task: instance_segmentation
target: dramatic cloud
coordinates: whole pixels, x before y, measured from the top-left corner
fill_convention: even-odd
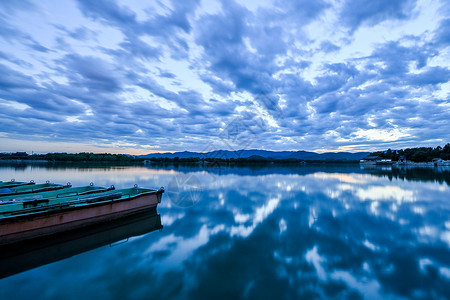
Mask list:
[[[73,143],[73,152],[98,146],[99,151],[145,153],[151,151],[201,150],[256,148],[275,150],[370,150],[425,145],[430,146],[441,145],[450,141],[450,32],[449,5],[444,1],[354,1],[295,1],[281,0],[255,1],[157,1],[131,4],[127,1],[70,1],[51,3],[31,1],[0,1],[0,151],[58,151],[58,143]],[[46,148],[36,141],[49,143]],[[35,141],[36,149],[30,149]]]
[[[354,30],[358,27],[364,24],[370,25],[374,25],[383,21],[391,19],[395,19],[402,20],[411,18],[413,10],[415,7],[415,0],[397,0],[399,1],[381,0],[374,1],[368,0],[346,0],[344,3],[340,17],[342,18],[343,23]]]

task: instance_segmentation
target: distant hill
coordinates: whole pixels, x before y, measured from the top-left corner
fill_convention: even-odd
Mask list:
[[[183,158],[223,158],[221,159],[259,157],[277,159],[287,159],[291,158],[307,160],[325,160],[329,159],[342,160],[359,160],[369,155],[369,152],[358,152],[354,153],[346,152],[335,152],[319,153],[304,151],[275,151],[259,150],[253,149],[255,150],[241,150],[235,151],[223,150],[219,150],[205,153],[184,151],[185,152],[165,153],[155,153],[138,156],[144,158],[170,158],[172,159],[176,157]]]

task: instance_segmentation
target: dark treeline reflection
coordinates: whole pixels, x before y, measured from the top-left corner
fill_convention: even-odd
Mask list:
[[[358,165],[318,165],[271,167],[250,166],[222,168],[180,165],[173,165],[103,169],[95,174],[99,179],[110,176],[108,181],[138,182],[144,186],[166,186],[166,192],[158,209],[164,230],[133,238],[115,247],[102,247],[67,259],[0,280],[0,298],[11,299],[42,298],[49,299],[101,298],[106,299],[398,299],[446,299],[450,293],[450,191],[447,169],[431,169],[362,168]],[[68,181],[75,181],[81,170],[77,169],[63,171],[47,168],[46,177],[65,176]],[[2,177],[14,176],[14,169],[0,169]],[[180,198],[193,200],[187,205],[180,205]]]
[[[341,163],[337,164],[329,163],[313,163],[304,165],[298,164],[293,164],[275,165],[254,163],[229,165],[222,164],[202,165],[199,163],[154,163],[150,164],[132,163],[90,162],[50,162],[0,161],[0,167],[5,167],[12,168],[16,171],[24,171],[28,169],[57,170],[76,170],[85,171],[101,169],[106,170],[114,170],[118,168],[139,168],[143,167],[158,170],[172,170],[184,173],[205,171],[212,174],[221,175],[233,174],[236,175],[245,175],[288,174],[306,175],[318,172],[326,172],[331,173],[335,172],[368,173],[377,176],[384,176],[390,179],[394,178],[398,179],[414,181],[435,181],[441,183],[445,182],[450,186],[450,167],[419,167],[393,166],[366,166],[362,167],[356,163],[347,164]]]
[[[205,171],[214,174],[256,175],[275,174],[310,174],[319,171],[332,172],[345,170],[359,173],[363,171],[357,163],[345,164],[320,163],[302,164],[297,163],[293,164],[275,164],[273,165],[265,163],[264,164],[258,163],[226,164],[221,163],[213,164],[187,163],[153,163],[145,165],[147,168],[156,169],[176,170],[177,171],[182,172]]]
[[[208,166],[201,166],[197,164],[177,164],[170,163],[166,164],[154,164],[145,166],[149,168],[171,170],[186,173],[198,171],[205,171],[212,174],[225,175],[229,174],[242,175],[252,175],[279,174],[291,174],[306,175],[318,172],[326,172],[331,173],[335,172],[368,173],[377,176],[385,176],[390,179],[394,178],[403,180],[422,181],[427,181],[443,183],[444,182],[450,185],[450,167],[421,167],[391,166],[366,166],[362,167],[358,164],[353,163],[349,164],[314,163],[305,165],[295,164],[277,165],[273,166],[265,164],[220,165]]]
[[[392,180],[393,178],[411,181],[426,181],[444,183],[450,185],[450,167],[400,167],[395,166],[391,167],[367,168],[365,170],[369,173],[378,176],[384,176]]]

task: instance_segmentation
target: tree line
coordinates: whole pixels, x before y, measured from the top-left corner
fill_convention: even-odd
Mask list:
[[[58,161],[75,161],[79,162],[84,161],[94,161],[117,162],[129,162],[142,161],[142,159],[122,154],[98,153],[91,153],[85,152],[73,154],[74,153],[56,153],[38,154],[34,154],[30,155],[25,152],[16,152],[14,153],[0,153],[0,159],[5,160],[9,159],[16,160],[35,160]]]
[[[226,164],[224,165],[233,164],[298,164],[303,162],[314,163],[345,163],[358,162],[360,161],[355,161],[343,159],[310,160],[299,159],[295,158],[289,158],[281,159],[267,158],[255,155],[250,157],[244,158],[241,157],[237,158],[228,158],[208,157],[204,158],[196,157],[182,158],[176,157],[172,158],[164,157],[154,157],[148,158],[145,160],[155,163],[199,163],[212,165],[216,164],[217,165]]]
[[[447,143],[444,147],[438,146],[434,148],[430,147],[406,148],[407,149],[393,150],[389,149],[386,151],[373,152],[369,155],[374,156],[379,156],[385,159],[391,159],[394,161],[398,161],[401,156],[405,157],[407,160],[417,162],[429,162],[436,158],[441,158],[444,160],[450,160],[450,143]]]

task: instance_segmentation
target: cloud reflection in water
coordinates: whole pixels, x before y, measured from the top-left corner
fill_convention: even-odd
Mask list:
[[[51,298],[64,297],[72,295],[83,296],[94,285],[100,289],[96,293],[106,297],[139,299],[151,297],[183,299],[240,298],[257,299],[273,297],[277,299],[308,298],[351,298],[384,299],[413,298],[422,299],[443,298],[450,293],[450,209],[448,184],[437,181],[390,177],[382,172],[365,173],[358,168],[326,169],[303,168],[301,172],[296,170],[259,173],[227,170],[221,175],[191,170],[202,184],[202,200],[191,207],[178,207],[163,201],[159,209],[165,228],[161,233],[152,233],[113,248],[105,247],[53,264],[3,280],[0,284],[0,296],[9,295],[21,282],[33,280],[32,287],[45,296],[51,291]],[[141,175],[161,183],[170,181],[170,173],[149,169]],[[65,277],[59,275],[67,270],[71,273]]]

